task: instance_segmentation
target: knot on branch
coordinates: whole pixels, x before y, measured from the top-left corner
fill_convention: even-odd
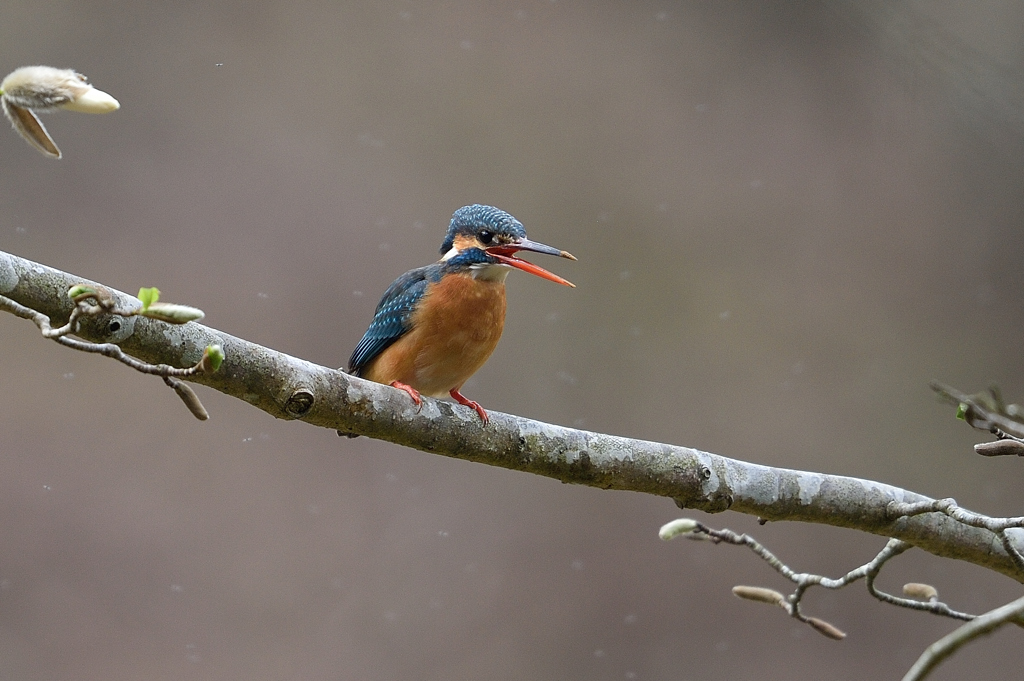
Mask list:
[[[97,342],[113,343],[117,344],[122,342],[134,333],[135,317],[128,317],[115,314],[99,314],[92,317],[86,317],[79,320],[79,328]]]
[[[692,480],[691,484],[685,486],[695,491],[690,496],[672,497],[675,504],[682,509],[696,509],[711,513],[718,513],[730,509],[735,501],[731,488],[723,482],[721,476],[717,476],[710,466],[704,464],[700,464],[685,471],[684,475]]]
[[[284,410],[290,415],[294,417],[299,418],[308,413],[314,404],[314,396],[311,389],[304,387],[300,387],[293,392],[289,397],[284,406]]]

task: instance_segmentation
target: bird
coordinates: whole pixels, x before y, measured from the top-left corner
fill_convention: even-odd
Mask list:
[[[455,210],[440,249],[441,261],[405,272],[388,287],[377,306],[372,322],[350,357],[347,373],[378,383],[389,385],[407,393],[418,408],[422,405],[421,395],[436,397],[450,396],[458,403],[472,408],[486,426],[489,415],[478,403],[463,396],[460,391],[464,383],[483,366],[496,347],[503,331],[506,308],[505,278],[515,268],[574,289],[575,284],[515,255],[523,250],[577,260],[572,254],[528,239],[523,224],[507,212],[488,205],[474,204]]]

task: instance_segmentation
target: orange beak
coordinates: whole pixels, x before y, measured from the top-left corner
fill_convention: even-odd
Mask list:
[[[500,262],[510,266],[565,286],[576,287],[571,282],[552,273],[539,266],[515,256],[518,251],[529,251],[558,256],[573,260],[577,260],[574,256],[567,252],[536,242],[527,239],[523,239],[515,243],[485,248],[486,253]]]

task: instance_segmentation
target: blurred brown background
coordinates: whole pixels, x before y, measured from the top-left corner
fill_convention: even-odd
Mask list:
[[[128,291],[155,284],[168,300],[201,306],[216,328],[331,367],[344,365],[384,289],[398,273],[433,261],[452,210],[471,202],[494,203],[522,219],[533,238],[574,252],[580,263],[545,263],[580,286],[575,291],[514,274],[505,339],[465,392],[491,409],[612,433],[678,443],[760,463],[869,477],[1001,515],[1021,514],[1021,462],[977,459],[969,447],[978,438],[927,390],[934,377],[974,391],[997,379],[1010,398],[1024,399],[1021,353],[1024,5],[1018,2],[490,2],[79,2],[7,0],[0,9],[0,71],[37,63],[76,68],[123,104],[108,117],[60,113],[45,120],[66,158],[50,162],[9,131],[0,134],[0,248]],[[197,423],[160,381],[41,340],[30,323],[0,316],[0,679],[245,679],[898,679],[926,645],[956,623],[880,605],[858,588],[810,595],[806,608],[850,633],[842,644],[825,639],[772,609],[738,601],[728,591],[736,583],[786,585],[742,549],[657,540],[658,525],[682,514],[667,499],[569,486],[273,419],[235,400],[203,390],[212,421]],[[753,533],[798,569],[839,575],[873,556],[885,539],[813,525],[756,525],[753,518],[727,512],[708,521]],[[883,574],[882,586],[896,592],[904,581],[930,581],[955,608],[981,612],[1020,595],[1017,584],[979,569],[911,551]],[[1004,631],[969,648],[935,674],[935,679],[1007,679],[1024,665],[1018,632]]]

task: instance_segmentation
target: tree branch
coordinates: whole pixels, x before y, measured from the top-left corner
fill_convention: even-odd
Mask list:
[[[438,454],[541,475],[574,484],[647,493],[672,498],[681,507],[713,512],[732,510],[768,519],[813,522],[855,529],[900,540],[942,557],[962,559],[1024,582],[1024,574],[1007,553],[999,536],[983,527],[971,527],[939,512],[909,516],[893,515],[888,504],[928,503],[930,498],[886,484],[854,478],[762,466],[688,448],[571,429],[492,411],[487,427],[469,408],[427,398],[418,411],[403,392],[269,349],[194,322],[173,326],[154,319],[101,314],[80,319],[77,336],[92,342],[116,344],[127,354],[149,363],[185,367],[198,365],[207,346],[220,345],[226,357],[219,371],[188,376],[188,380],[238,398],[280,419],[296,420],[348,434],[363,435]],[[66,294],[72,286],[98,284],[0,251],[0,295],[47,316],[57,325],[67,320],[75,305]],[[141,304],[134,297],[111,289],[117,308],[132,309]],[[1015,534],[1015,547],[1024,547]]]
[[[903,678],[903,681],[921,681],[940,663],[968,643],[979,637],[990,633],[1008,623],[1018,621],[1024,614],[1024,599],[1023,597],[975,618],[929,646]]]
[[[737,533],[725,528],[716,530],[690,518],[682,518],[663,525],[658,536],[667,541],[679,536],[695,540],[705,540],[747,547],[783,577],[797,586],[788,597],[777,591],[764,587],[738,585],[733,587],[733,592],[738,598],[779,606],[795,619],[808,624],[827,637],[840,641],[847,635],[829,622],[803,614],[801,605],[804,596],[813,585],[837,591],[863,578],[870,594],[885,603],[963,620],[973,620],[975,616],[954,610],[938,600],[938,591],[930,585],[913,583],[904,585],[904,593],[916,598],[900,598],[879,590],[875,585],[878,575],[885,564],[910,549],[911,545],[897,539],[890,539],[882,550],[870,561],[837,578],[829,578],[822,575],[798,572],[780,560],[773,552],[749,535]]]

